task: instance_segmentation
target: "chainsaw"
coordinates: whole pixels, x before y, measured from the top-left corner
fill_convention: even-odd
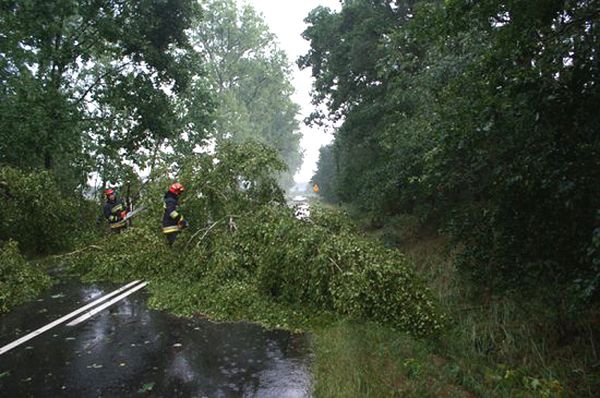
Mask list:
[[[124,217],[122,221],[126,221],[136,216],[143,211],[147,209],[144,207],[138,207],[130,212]]]

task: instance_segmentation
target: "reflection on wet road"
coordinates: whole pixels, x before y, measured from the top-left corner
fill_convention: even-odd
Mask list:
[[[310,218],[310,208],[307,197],[300,195],[298,195],[288,199],[288,205],[294,209],[294,217],[300,220],[304,220]]]
[[[309,343],[306,335],[295,335],[281,331],[268,331],[251,324],[216,324],[203,320],[177,318],[161,312],[150,310],[145,306],[145,293],[140,291],[76,327],[59,326],[1,356],[0,361],[0,397],[119,397],[123,396],[176,397],[310,397]],[[25,305],[8,314],[0,316],[0,347],[47,323],[112,290],[116,286],[96,286],[82,287],[75,282],[57,286],[43,299]]]

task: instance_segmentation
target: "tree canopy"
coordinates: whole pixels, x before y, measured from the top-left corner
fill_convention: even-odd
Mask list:
[[[597,249],[593,239],[599,231],[600,189],[599,81],[598,30],[600,11],[594,1],[478,1],[353,1],[345,1],[340,12],[318,7],[305,19],[309,25],[303,36],[312,43],[310,51],[298,61],[301,67],[310,68],[316,80],[314,103],[326,105],[329,114],[314,114],[312,120],[318,122],[324,118],[343,120],[331,149],[323,151],[315,183],[334,185],[335,196],[380,219],[396,214],[413,213],[424,219],[441,219],[447,231],[468,246],[461,263],[483,286],[505,288],[539,285],[540,281],[569,284],[580,298],[597,297],[598,270],[592,258]]]
[[[0,126],[0,162],[26,168],[44,168],[56,172],[65,188],[84,184],[90,171],[98,169],[109,176],[108,165],[118,169],[122,158],[144,167],[144,154],[156,145],[185,131],[188,115],[175,107],[176,97],[190,86],[196,68],[191,65],[193,53],[186,34],[199,11],[195,2],[188,0],[122,2],[57,0],[53,1],[3,1],[0,22],[3,39],[0,45],[0,79],[2,83],[0,111],[3,117]]]
[[[192,32],[192,42],[205,55],[207,72],[210,88],[216,92],[216,140],[231,139],[237,142],[244,142],[250,139],[257,140],[275,148],[288,166],[288,171],[282,179],[286,185],[290,183],[302,160],[300,149],[300,136],[296,119],[299,108],[291,99],[294,90],[290,82],[290,66],[286,55],[279,47],[275,37],[269,30],[261,16],[249,4],[239,8],[235,0],[211,0],[204,3],[205,15]]]

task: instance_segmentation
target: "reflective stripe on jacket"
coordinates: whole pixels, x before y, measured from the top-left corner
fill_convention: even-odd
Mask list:
[[[117,199],[113,201],[107,201],[104,206],[103,211],[104,216],[108,221],[111,228],[121,228],[125,226],[125,220],[124,222],[120,214],[127,209],[124,204],[120,199]]]
[[[162,226],[163,233],[170,233],[179,232],[180,230],[178,223],[183,220],[183,216],[178,212],[178,197],[174,194],[170,192],[167,192],[164,197],[164,213],[163,217]]]

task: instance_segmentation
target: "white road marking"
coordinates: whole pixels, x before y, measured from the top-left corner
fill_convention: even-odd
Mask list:
[[[80,323],[86,320],[115,303],[121,300],[131,294],[141,289],[146,286],[149,282],[144,282],[138,285],[126,292],[118,296],[106,303],[98,307],[97,307],[85,314],[68,323],[67,326],[75,326]]]
[[[0,355],[1,355],[37,336],[54,327],[62,323],[96,305],[125,290],[139,283],[141,280],[136,280],[86,305],[32,332],[0,348]]]

